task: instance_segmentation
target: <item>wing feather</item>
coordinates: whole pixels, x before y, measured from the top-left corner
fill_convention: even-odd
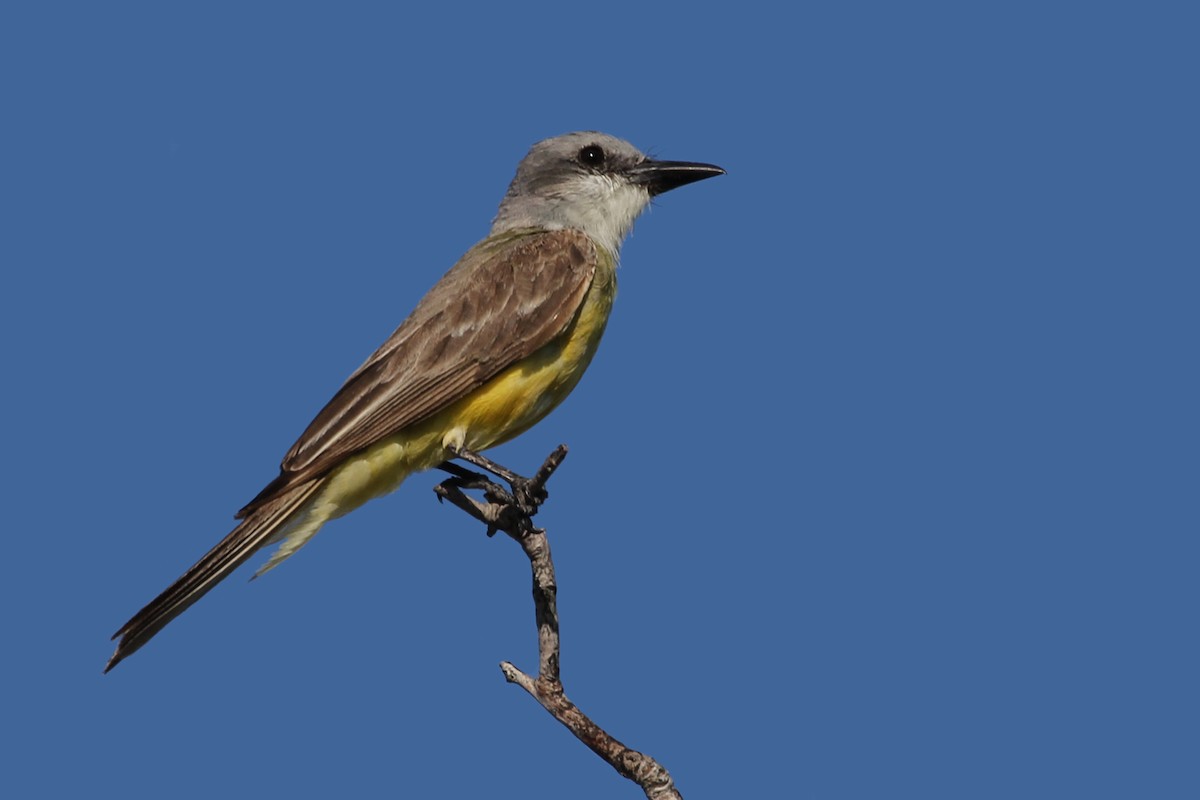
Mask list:
[[[564,331],[579,310],[594,275],[597,259],[596,246],[579,230],[524,232],[484,241],[467,253],[429,292],[394,333],[348,380],[316,417],[284,457],[280,475],[237,515],[242,517],[294,486],[324,475],[347,458],[456,402],[508,367],[536,352]]]

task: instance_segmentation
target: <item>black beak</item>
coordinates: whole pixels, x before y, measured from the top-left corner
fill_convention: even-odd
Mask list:
[[[646,159],[629,170],[629,177],[635,183],[646,187],[652,197],[687,184],[723,174],[725,170],[717,166],[703,163]]]

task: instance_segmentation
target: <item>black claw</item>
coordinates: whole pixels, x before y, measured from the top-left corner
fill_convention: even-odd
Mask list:
[[[487,534],[490,538],[500,529],[516,536],[538,531],[531,521],[548,497],[545,483],[566,454],[566,446],[560,446],[546,461],[533,479],[523,477],[479,454],[463,449],[450,450],[455,458],[460,458],[509,483],[509,490],[480,473],[471,471],[449,460],[437,466],[452,475],[434,489],[440,500],[451,499],[453,503],[487,524]],[[463,490],[482,491],[483,500],[492,507],[490,511],[464,495]]]

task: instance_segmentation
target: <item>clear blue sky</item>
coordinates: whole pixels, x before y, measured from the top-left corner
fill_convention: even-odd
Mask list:
[[[612,3],[401,8],[400,4],[8,4],[0,14],[0,236],[6,532],[1,574],[4,784],[19,797],[526,797],[544,780],[564,798],[640,796],[499,674],[498,661],[537,666],[527,564],[516,547],[434,501],[432,474],[332,525],[281,569],[249,585],[247,566],[107,677],[108,635],[231,528],[231,515],[275,475],[279,459],[322,404],[487,226],[515,166],[532,141],[574,129],[604,129],[666,158],[717,162],[730,174],[663,196],[624,248],[619,301],[597,361],[567,404],[496,458],[530,470],[560,441],[573,447],[545,512],[559,569],[566,690],[614,735],[662,760],[689,798],[1197,798],[1197,522],[1198,173],[1196,12],[1186,3],[872,3],[679,5]]]

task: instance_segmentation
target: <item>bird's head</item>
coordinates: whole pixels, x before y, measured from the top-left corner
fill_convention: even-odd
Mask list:
[[[626,141],[599,132],[575,132],[544,140],[535,144],[518,166],[516,174],[501,204],[492,229],[493,234],[520,228],[580,229],[615,255],[636,219],[654,196],[686,184],[725,173],[723,169],[710,164],[656,160],[648,157]]]

